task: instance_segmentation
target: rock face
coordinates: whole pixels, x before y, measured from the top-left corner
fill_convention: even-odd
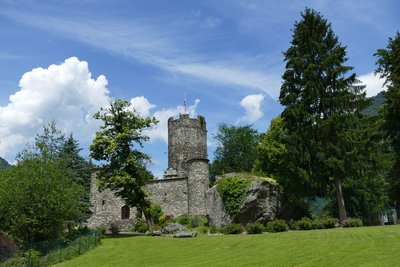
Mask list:
[[[255,222],[259,222],[264,224],[271,220],[275,219],[280,210],[280,198],[278,185],[273,184],[263,179],[254,179],[251,184],[244,202],[239,212],[232,218],[226,209],[215,185],[206,192],[206,212],[211,224],[215,224],[218,227],[222,227],[230,223],[239,223],[244,225]]]

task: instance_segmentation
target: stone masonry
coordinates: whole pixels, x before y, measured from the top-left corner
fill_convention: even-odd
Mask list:
[[[168,123],[168,168],[165,172],[164,179],[150,181],[145,188],[148,192],[153,203],[160,204],[165,214],[176,216],[185,215],[206,215],[205,198],[206,191],[208,187],[209,172],[207,154],[206,122],[204,118],[200,116],[196,118],[190,118],[188,114],[181,114],[179,119],[169,118]],[[136,219],[136,209],[131,207],[126,207],[123,201],[115,196],[110,190],[99,191],[97,187],[96,174],[92,174],[91,193],[92,215],[88,222],[88,226],[92,228],[102,226],[108,227],[112,223],[116,223],[124,230],[129,230],[131,226]]]

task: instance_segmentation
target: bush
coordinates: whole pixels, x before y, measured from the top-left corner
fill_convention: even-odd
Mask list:
[[[331,217],[321,217],[323,218],[316,219],[314,222],[314,229],[326,229],[335,228],[338,223],[338,219]]]
[[[143,220],[139,220],[134,224],[133,229],[134,232],[142,233],[146,233],[148,230],[148,228],[146,222]]]
[[[116,223],[111,223],[110,227],[109,229],[112,235],[116,235],[119,234],[120,230],[120,228],[118,224]]]
[[[207,234],[208,230],[208,227],[204,226],[200,226],[198,229],[198,232],[203,234]]]
[[[163,212],[161,206],[157,204],[152,204],[149,209],[149,212],[152,219],[155,224],[159,224],[159,219],[163,214]]]
[[[252,223],[247,225],[246,228],[247,233],[250,234],[262,234],[265,229],[263,225],[261,223],[257,222],[256,223]]]
[[[185,225],[189,225],[191,222],[191,218],[188,216],[181,216],[177,218],[176,221],[180,224]]]
[[[267,232],[273,233],[276,232],[281,232],[288,231],[288,227],[287,223],[283,220],[274,220],[269,222],[268,221],[267,228]]]
[[[105,237],[107,232],[105,227],[103,226],[99,227],[98,226],[97,230],[100,234],[102,239],[103,238]]]
[[[357,218],[350,218],[350,217],[344,222],[343,227],[362,227],[363,225],[363,223],[361,219]]]
[[[300,220],[299,219],[296,223],[299,230],[313,230],[315,227],[314,221],[309,218],[305,217]]]
[[[221,233],[226,234],[239,234],[243,233],[244,229],[244,227],[242,225],[238,224],[229,224],[225,226],[220,230]]]
[[[210,228],[210,232],[211,234],[215,234],[219,232],[217,226],[215,224],[211,224]]]
[[[16,249],[16,245],[14,241],[7,235],[2,233],[0,233],[0,262],[1,262],[7,259],[13,255],[15,253]]]
[[[190,221],[190,225],[192,228],[196,228],[200,226],[207,226],[208,224],[208,219],[204,216],[203,216],[196,215],[192,217]]]
[[[287,222],[289,223],[287,223],[290,230],[299,230],[299,227],[296,221],[292,219]]]
[[[159,222],[159,226],[160,224],[161,228],[163,228],[169,224],[169,223],[174,222],[174,220],[173,215],[162,215],[161,217],[160,215]]]

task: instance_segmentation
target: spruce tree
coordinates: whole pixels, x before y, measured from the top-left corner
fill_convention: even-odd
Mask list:
[[[389,177],[390,189],[389,193],[396,207],[400,207],[400,34],[398,31],[394,38],[390,38],[386,49],[379,49],[375,55],[378,56],[376,73],[379,73],[381,77],[385,79],[385,83],[389,86],[385,95],[386,99],[383,107],[384,129],[390,142],[392,150],[394,151],[395,156],[393,169]]]
[[[346,55],[346,47],[341,45],[328,22],[316,11],[307,8],[301,15],[302,19],[294,25],[291,47],[284,53],[286,69],[282,77],[283,81],[280,94],[280,103],[286,107],[282,114],[285,145],[288,153],[286,161],[287,165],[286,175],[296,186],[297,193],[305,195],[324,195],[333,184],[337,199],[340,223],[344,222],[347,218],[342,188],[342,181],[347,177],[354,158],[358,156],[356,143],[352,139],[354,133],[352,129],[357,128],[361,117],[360,111],[368,105],[362,86],[356,86],[356,77],[355,73],[345,76],[353,67],[344,65],[347,60]]]

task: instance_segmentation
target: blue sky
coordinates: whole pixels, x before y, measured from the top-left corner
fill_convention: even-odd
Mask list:
[[[167,167],[166,122],[169,116],[177,116],[183,109],[183,96],[186,91],[189,112],[192,116],[203,115],[207,122],[210,160],[215,148],[212,136],[221,122],[237,125],[251,124],[262,133],[267,130],[270,120],[280,114],[283,109],[277,101],[284,65],[282,52],[289,48],[294,22],[300,20],[300,13],[306,6],[316,9],[330,22],[341,43],[347,46],[348,65],[353,66],[354,71],[367,86],[367,95],[372,96],[381,90],[381,81],[373,75],[376,60],[373,56],[377,49],[386,47],[388,39],[400,30],[399,1],[259,1],[255,0],[183,1],[172,1],[52,0],[45,1],[15,0],[0,0],[0,99],[0,156],[13,163],[16,154],[40,132],[42,126],[54,119],[60,129],[67,133],[72,132],[84,148],[85,153],[99,124],[92,117],[93,113],[114,98],[128,99],[143,116],[156,116],[160,121],[159,126],[146,133],[151,137],[151,141],[145,144],[144,150],[152,156],[153,162],[150,169],[159,177]]]

